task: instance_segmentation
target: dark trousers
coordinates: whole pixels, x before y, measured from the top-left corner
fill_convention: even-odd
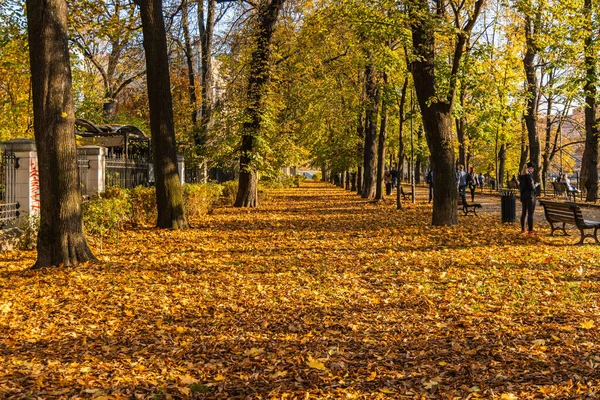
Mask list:
[[[433,199],[433,184],[429,184],[429,201],[430,203]]]
[[[392,193],[392,183],[387,183],[385,184],[386,190],[386,195],[390,196]]]
[[[522,212],[520,221],[521,223],[521,227],[522,231],[525,231],[525,220],[527,216],[527,221],[528,231],[533,231],[533,219],[536,203],[535,197],[530,197],[526,196],[528,197],[521,198],[522,208]]]
[[[474,201],[476,186],[472,185],[470,186],[469,187],[469,188],[471,196],[472,202],[474,202]]]

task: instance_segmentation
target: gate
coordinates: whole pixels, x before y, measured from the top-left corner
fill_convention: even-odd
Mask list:
[[[16,220],[19,216],[19,205],[16,201],[16,172],[19,167],[18,160],[13,153],[0,152],[0,228],[7,225]]]

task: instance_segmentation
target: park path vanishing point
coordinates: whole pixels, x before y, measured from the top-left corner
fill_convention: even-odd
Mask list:
[[[0,254],[0,399],[43,398],[215,398],[222,399],[299,398],[304,399],[373,398],[530,398],[553,394],[563,398],[599,394],[598,300],[600,291],[597,246],[571,246],[575,238],[522,237],[515,225],[501,225],[495,213],[460,218],[456,227],[430,227],[430,206],[420,201],[399,213],[393,201],[375,204],[328,184],[304,182],[300,188],[267,191],[268,198],[257,210],[218,208],[185,231],[137,229],[122,233],[120,241],[106,246],[102,264],[28,272],[35,255],[32,251]]]

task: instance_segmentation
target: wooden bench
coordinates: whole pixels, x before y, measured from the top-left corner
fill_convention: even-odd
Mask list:
[[[553,236],[556,230],[562,230],[564,235],[568,236],[565,227],[566,224],[574,225],[580,230],[581,236],[579,244],[583,244],[585,238],[590,237],[595,239],[596,243],[600,243],[597,236],[597,232],[600,227],[600,222],[585,220],[580,207],[573,203],[552,202],[540,200],[540,204],[543,205],[546,218],[551,227],[551,231],[550,235]],[[585,233],[585,231],[593,228],[593,234]],[[562,227],[554,225],[562,223]]]
[[[580,193],[577,189],[573,190],[572,191],[566,183],[567,182],[551,182],[553,187],[554,196],[566,195],[567,199],[569,200],[572,198],[573,201],[576,201],[577,194]]]
[[[457,201],[458,205],[458,209],[463,211],[464,214],[467,215],[471,212],[475,215],[477,216],[476,210],[479,208],[482,208],[482,205],[478,203],[468,203],[465,195],[463,195],[459,194]]]

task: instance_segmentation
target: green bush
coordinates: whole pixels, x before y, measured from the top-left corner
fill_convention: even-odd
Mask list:
[[[102,241],[108,238],[115,238],[123,228],[125,224],[140,225],[152,225],[156,222],[157,214],[155,187],[137,187],[132,189],[110,188],[100,197],[96,197],[83,204],[84,225],[87,233],[93,236],[98,236],[102,245]],[[184,208],[187,218],[195,218],[210,211],[220,198],[222,190],[221,185],[211,183],[209,184],[187,184],[183,186],[183,194]]]
[[[187,218],[196,218],[209,212],[218,201],[222,194],[223,188],[221,185],[213,183],[208,183],[206,184],[187,184],[183,186],[183,194],[184,206]]]
[[[102,252],[102,244],[104,239],[113,239],[118,238],[119,232],[123,229],[123,225],[130,219],[131,213],[131,205],[127,191],[122,191],[120,197],[112,197],[106,198],[96,197],[82,204],[84,227],[87,234],[98,237],[100,241],[100,252]],[[116,192],[110,192],[108,196],[114,196]]]
[[[131,210],[130,222],[135,225],[150,225],[155,223],[157,218],[156,192],[154,187],[147,187],[139,186],[128,190],[129,194],[129,199]]]
[[[226,199],[227,199],[229,203],[233,203],[235,200],[237,194],[238,188],[238,181],[236,180],[230,180],[232,181],[227,181],[221,184],[222,188],[222,196]]]

